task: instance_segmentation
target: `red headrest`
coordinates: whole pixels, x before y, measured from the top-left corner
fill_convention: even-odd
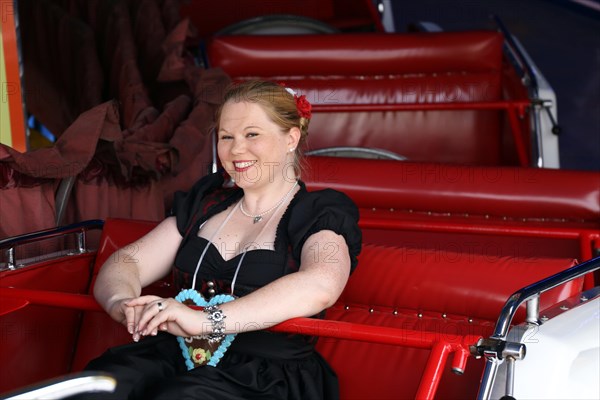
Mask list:
[[[422,33],[412,34],[386,34],[370,33],[314,35],[289,35],[283,36],[241,35],[216,37],[208,44],[207,49],[210,66],[223,68],[231,77],[248,76],[258,76],[265,77],[297,75],[382,75],[416,73],[453,72],[481,72],[500,69],[501,63],[503,38],[500,33],[489,31],[473,31],[467,32]]]
[[[307,170],[303,178],[310,190],[333,188],[346,193],[362,208],[392,208],[400,210],[430,211],[444,213],[468,213],[476,215],[506,216],[520,218],[559,218],[594,221],[600,221],[600,176],[598,172],[509,167],[485,167],[427,163],[416,163],[385,160],[324,157],[309,157]]]

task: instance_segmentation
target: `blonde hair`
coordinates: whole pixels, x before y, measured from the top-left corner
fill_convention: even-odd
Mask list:
[[[302,117],[299,114],[294,96],[282,86],[274,82],[258,80],[252,80],[233,84],[226,90],[223,103],[219,108],[216,115],[217,131],[219,130],[220,117],[222,109],[225,103],[230,102],[248,102],[260,105],[270,119],[281,128],[282,132],[286,133],[295,127],[299,128],[301,135],[297,146],[294,152],[294,171],[299,179],[304,168],[304,159],[303,150],[308,132],[308,127],[310,119]]]

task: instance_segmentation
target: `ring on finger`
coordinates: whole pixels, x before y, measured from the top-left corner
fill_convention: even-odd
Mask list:
[[[164,309],[164,304],[162,302],[158,302],[157,305],[159,312],[163,311]]]

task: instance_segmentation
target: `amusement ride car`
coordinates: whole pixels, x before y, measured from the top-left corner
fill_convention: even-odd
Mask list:
[[[110,256],[136,257],[129,244],[153,228],[169,207],[174,190],[187,188],[203,174],[217,168],[210,117],[224,83],[259,78],[281,81],[305,95],[313,105],[305,180],[308,190],[331,188],[344,192],[359,206],[364,242],[357,269],[340,298],[323,319],[297,318],[275,326],[271,330],[318,336],[317,348],[338,374],[342,399],[466,398],[503,399],[600,398],[600,172],[559,170],[554,95],[517,39],[497,20],[497,31],[388,33],[383,26],[376,5],[389,2],[343,1],[278,2],[262,7],[249,0],[234,0],[237,13],[230,13],[232,5],[201,0],[185,2],[151,0],[99,2],[20,0],[14,19],[21,28],[27,110],[57,135],[55,147],[23,154],[4,145],[0,152],[3,227],[0,231],[0,324],[2,328],[0,386],[1,399],[64,398],[76,393],[114,389],[114,378],[99,373],[81,372],[86,363],[109,347],[129,341],[127,332],[103,313],[90,294],[100,265]],[[58,39],[70,29],[79,29],[81,41],[63,44],[81,59],[69,60],[65,70],[72,85],[55,71],[59,64],[33,45]],[[171,283],[167,278],[145,289],[147,293],[173,297]],[[61,100],[53,103],[34,93],[28,77],[51,94],[66,92]],[[35,156],[58,163],[42,170]]]

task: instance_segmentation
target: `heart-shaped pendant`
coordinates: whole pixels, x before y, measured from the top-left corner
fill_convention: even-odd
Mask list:
[[[217,340],[209,340],[209,335],[203,335],[191,337],[177,337],[181,349],[184,357],[187,368],[190,370],[203,365],[216,366],[227,350],[237,334],[227,334],[223,339]],[[232,295],[222,294],[215,296],[208,301],[198,292],[193,289],[183,289],[174,299],[184,304],[205,307],[222,304],[236,299]]]

